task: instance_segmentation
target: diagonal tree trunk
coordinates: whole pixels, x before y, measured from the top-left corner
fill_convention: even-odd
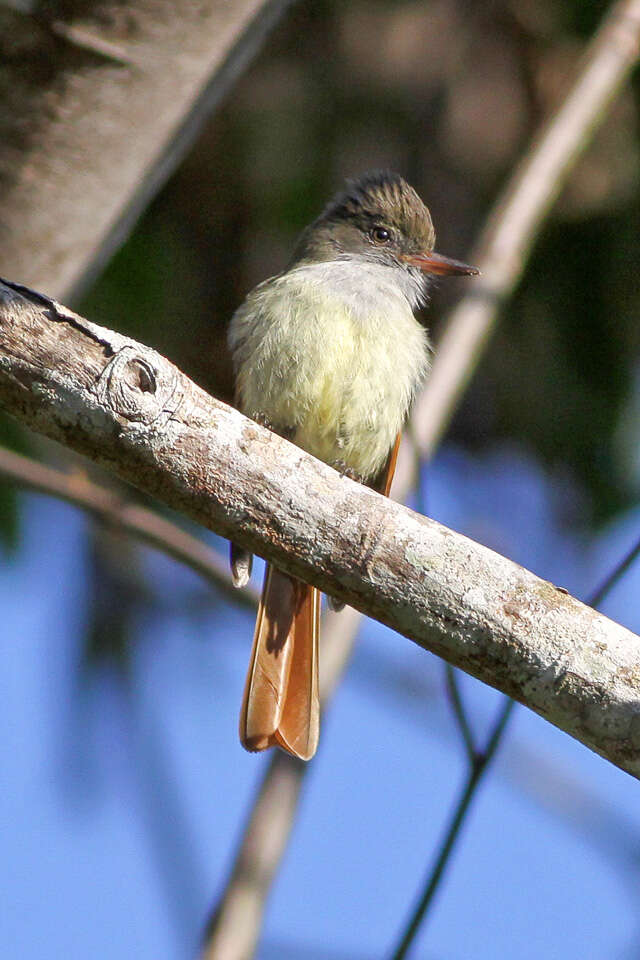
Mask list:
[[[182,158],[201,126],[291,0],[115,0],[90,0],[84,3],[56,0],[43,5],[31,0],[0,0],[0,260],[5,273],[58,297],[74,297],[86,286],[126,237],[137,217]]]

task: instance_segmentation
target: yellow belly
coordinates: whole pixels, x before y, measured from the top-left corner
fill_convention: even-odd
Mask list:
[[[380,312],[380,304],[373,298],[362,315],[357,312],[361,301],[351,305],[324,284],[303,282],[299,277],[287,274],[256,289],[234,317],[230,339],[236,365],[238,386],[242,409],[250,416],[265,415],[276,429],[287,431],[299,446],[325,462],[344,465],[365,479],[374,476],[382,466],[404,421],[411,398],[427,366],[427,339],[405,300],[387,300],[385,313]]]

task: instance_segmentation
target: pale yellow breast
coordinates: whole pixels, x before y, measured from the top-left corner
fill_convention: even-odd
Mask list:
[[[349,398],[358,388],[361,355],[363,347],[352,317],[340,304],[336,302],[325,316],[318,315],[317,329],[305,329],[306,357],[303,363],[304,375],[300,378],[300,365],[292,380],[291,389],[298,394],[299,416],[296,433],[296,442],[305,449],[322,459],[331,462],[342,459],[345,427],[345,421],[348,417]]]
[[[377,274],[368,286],[345,294],[329,265],[300,268],[257,288],[234,316],[230,336],[242,406],[249,416],[265,415],[275,427],[292,431],[294,441],[313,455],[332,464],[342,463],[365,478],[379,471],[403,423],[410,401],[427,367],[426,335],[414,318],[408,303],[392,288],[383,286]]]

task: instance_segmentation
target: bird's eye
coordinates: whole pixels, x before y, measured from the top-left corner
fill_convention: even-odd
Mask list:
[[[382,244],[389,242],[391,238],[391,234],[389,230],[381,226],[377,226],[372,229],[371,234],[372,238],[375,243]]]

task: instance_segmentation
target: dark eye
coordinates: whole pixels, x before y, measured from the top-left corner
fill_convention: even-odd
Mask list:
[[[371,234],[373,241],[379,244],[383,244],[388,242],[391,238],[391,234],[389,230],[381,226],[377,226],[372,229]]]

